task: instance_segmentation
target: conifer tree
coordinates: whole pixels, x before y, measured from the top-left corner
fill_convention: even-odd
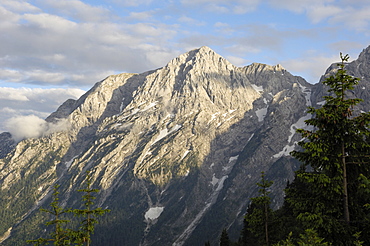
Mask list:
[[[269,245],[269,226],[271,218],[272,213],[272,209],[270,208],[271,200],[269,196],[270,192],[268,191],[269,187],[273,184],[273,181],[266,180],[264,172],[261,172],[261,182],[256,184],[260,187],[259,192],[260,195],[257,197],[251,198],[252,202],[250,206],[250,212],[246,214],[245,219],[248,224],[248,228],[258,239],[266,245]]]
[[[308,112],[314,116],[305,122],[314,129],[312,130],[298,129],[297,132],[301,133],[305,140],[298,143],[302,147],[302,151],[294,151],[290,153],[304,164],[304,168],[299,171],[293,184],[287,191],[287,198],[297,217],[306,228],[317,229],[327,239],[345,244],[346,240],[352,240],[344,237],[352,234],[353,230],[362,230],[367,218],[363,206],[369,197],[360,196],[358,190],[360,186],[359,175],[370,177],[369,155],[370,151],[370,133],[369,129],[370,119],[370,113],[360,113],[353,116],[353,108],[362,100],[355,98],[351,98],[348,94],[358,83],[358,79],[346,74],[345,65],[350,57],[341,55],[341,61],[335,74],[326,79],[323,83],[328,86],[330,95],[324,97],[325,103],[322,107],[318,108],[309,107]]]
[[[224,228],[221,234],[220,240],[220,244],[218,245],[223,246],[230,246],[230,241],[227,230],[225,229]]]
[[[51,243],[56,246],[70,245],[87,246],[91,245],[91,236],[94,232],[95,226],[98,223],[97,216],[101,216],[110,211],[109,209],[103,209],[100,207],[92,209],[94,197],[92,193],[100,191],[97,189],[91,189],[91,175],[89,170],[86,174],[86,188],[77,191],[85,193],[82,197],[84,209],[65,209],[59,206],[58,189],[60,185],[54,185],[53,198],[53,202],[49,205],[53,208],[49,210],[45,209],[39,209],[43,212],[51,214],[54,218],[54,219],[46,223],[46,225],[54,225],[54,229],[52,233],[50,233],[50,238],[39,238],[35,240],[27,240],[27,242],[37,246],[42,245],[48,245]],[[72,213],[76,216],[85,218],[81,221],[81,225],[77,231],[70,228],[63,228],[62,225],[71,221],[69,220],[62,219],[62,215],[69,214],[67,213]]]
[[[68,230],[61,226],[71,221],[65,220],[61,218],[62,215],[71,211],[68,209],[64,209],[59,206],[59,196],[58,198],[59,193],[58,191],[59,185],[55,185],[53,189],[53,200],[50,205],[51,209],[50,210],[41,208],[40,211],[45,212],[53,216],[53,220],[46,223],[47,226],[51,225],[55,227],[52,233],[50,233],[50,238],[39,238],[35,240],[27,240],[27,243],[30,243],[34,245],[45,245],[51,243],[57,246],[70,245],[70,239]]]
[[[288,238],[275,244],[274,246],[296,246],[294,245],[303,246],[330,246],[331,244],[324,242],[324,238],[319,237],[316,231],[311,229],[307,229],[304,233],[300,234],[300,238],[297,240],[297,244],[294,243],[292,237],[292,233],[289,234]]]
[[[94,232],[95,226],[99,221],[95,217],[100,216],[110,211],[109,209],[103,209],[100,207],[92,209],[94,202],[92,201],[96,198],[91,194],[100,190],[96,189],[91,189],[91,175],[89,170],[86,174],[86,188],[78,190],[78,192],[82,192],[86,193],[82,196],[84,203],[84,209],[75,209],[72,211],[74,215],[80,217],[85,217],[81,222],[81,226],[80,226],[79,230],[74,232],[74,238],[76,243],[80,246],[84,245],[89,246],[91,243],[91,236]]]

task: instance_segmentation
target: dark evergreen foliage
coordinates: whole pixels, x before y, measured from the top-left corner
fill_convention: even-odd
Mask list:
[[[358,83],[358,79],[347,74],[345,69],[346,61],[350,57],[341,55],[342,62],[335,74],[326,79],[323,83],[328,86],[330,95],[324,97],[325,103],[322,107],[318,108],[309,107],[307,112],[312,114],[312,118],[305,121],[309,128],[296,130],[303,135],[303,140],[299,143],[301,150],[292,152],[291,155],[303,163],[300,169],[296,172],[294,181],[287,184],[283,206],[275,211],[269,211],[269,223],[273,224],[276,231],[269,231],[279,245],[366,245],[370,244],[370,158],[370,113],[361,113],[353,114],[353,109],[362,100],[346,96]],[[237,245],[243,246],[260,245],[267,245],[261,240],[264,218],[262,204],[269,204],[269,200],[262,191],[269,186],[263,181],[257,185],[261,187],[260,192],[261,196],[254,199],[249,207],[239,241]]]
[[[298,144],[302,147],[302,151],[293,151],[292,155],[303,162],[303,168],[298,171],[294,182],[286,191],[287,196],[286,200],[290,208],[302,227],[306,229],[316,229],[322,237],[336,245],[347,245],[354,241],[353,234],[358,231],[368,230],[369,215],[364,206],[370,199],[369,193],[363,194],[364,186],[369,187],[361,181],[360,177],[370,177],[370,163],[369,159],[370,147],[370,133],[369,129],[370,119],[370,113],[361,113],[353,116],[353,109],[360,99],[347,97],[347,91],[352,90],[359,80],[347,74],[345,68],[345,63],[349,57],[341,55],[342,62],[338,64],[339,68],[335,74],[326,79],[323,83],[329,87],[330,95],[324,97],[326,102],[322,107],[317,109],[310,107],[308,111],[314,116],[305,122],[314,129],[310,130],[300,129],[298,130],[305,139]],[[363,236],[366,242],[370,242],[369,236]]]
[[[222,246],[230,246],[231,243],[229,238],[228,233],[226,229],[223,229],[222,234],[221,232],[220,243],[219,245]]]
[[[249,213],[246,214],[245,219],[248,224],[248,230],[252,232],[257,238],[261,243],[268,245],[270,244],[269,239],[269,225],[273,219],[272,218],[272,209],[270,208],[271,200],[269,196],[270,193],[268,189],[274,182],[266,180],[264,171],[261,174],[261,182],[256,184],[260,187],[258,197],[251,198],[252,202],[249,208]]]
[[[77,245],[84,245],[89,246],[91,243],[91,236],[94,232],[95,224],[98,224],[97,216],[101,216],[110,211],[109,209],[103,209],[99,207],[95,209],[92,209],[93,201],[96,198],[91,194],[100,190],[96,189],[91,189],[91,176],[90,172],[87,172],[86,183],[86,188],[78,190],[79,192],[83,192],[86,194],[82,196],[84,203],[84,209],[75,209],[71,212],[76,216],[85,218],[81,221],[81,225],[78,231],[73,231],[72,236]]]
[[[54,226],[54,230],[50,234],[50,238],[45,238],[41,237],[35,240],[27,240],[27,242],[37,246],[42,245],[47,245],[50,243],[57,246],[68,245],[89,246],[91,243],[91,236],[94,232],[95,226],[98,223],[97,216],[101,216],[110,211],[111,210],[99,208],[92,209],[93,201],[95,198],[91,193],[96,192],[100,190],[91,188],[91,177],[90,172],[87,172],[86,179],[86,188],[77,191],[86,193],[82,196],[84,204],[84,209],[64,209],[59,204],[58,191],[59,185],[55,185],[53,193],[53,202],[49,205],[53,208],[49,210],[45,209],[40,209],[41,211],[52,215],[53,219],[45,224],[48,226],[50,225]],[[80,222],[81,226],[76,231],[70,228],[64,228],[62,224],[69,224],[70,220],[64,219],[66,214],[70,214],[71,213],[76,216],[85,218]]]
[[[70,210],[61,208],[59,205],[59,199],[58,197],[59,193],[58,191],[59,185],[55,185],[53,193],[53,200],[51,204],[50,203],[51,208],[50,210],[46,209],[39,209],[43,212],[48,213],[52,215],[54,219],[46,223],[47,226],[54,226],[54,230],[50,234],[50,238],[39,238],[35,240],[27,240],[27,243],[31,243],[35,245],[46,245],[52,242],[55,246],[70,245],[71,244],[69,233],[67,229],[63,228],[63,224],[67,224],[70,220],[62,219],[62,216],[66,213],[70,212]]]

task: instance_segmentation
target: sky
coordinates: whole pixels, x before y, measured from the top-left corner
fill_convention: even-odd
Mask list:
[[[139,73],[165,66],[171,60],[181,54],[206,45],[238,67],[245,66],[255,62],[271,65],[280,64],[292,74],[301,76],[311,83],[317,83],[330,64],[339,60],[339,53],[349,54],[352,59],[356,59],[361,51],[370,45],[370,0],[98,0],[0,0],[0,131],[15,131],[19,125],[31,122],[43,128],[45,124],[44,119],[68,98],[76,99],[98,82],[110,75],[126,72]]]

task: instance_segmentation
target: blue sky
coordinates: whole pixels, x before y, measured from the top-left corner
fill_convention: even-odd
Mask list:
[[[244,66],[257,62],[273,65],[280,64],[293,74],[301,76],[311,83],[316,83],[329,65],[339,59],[339,52],[348,53],[354,60],[370,43],[370,1],[366,0],[119,0],[32,0],[28,1],[14,0],[0,0],[0,131],[7,130],[6,124],[9,118],[30,115],[44,118],[68,98],[77,98],[94,84],[109,75],[125,72],[133,72],[138,73],[161,67],[175,57],[192,49],[207,45],[236,66]]]

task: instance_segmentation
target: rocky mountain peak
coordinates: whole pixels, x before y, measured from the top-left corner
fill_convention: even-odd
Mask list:
[[[235,68],[231,63],[208,47],[204,45],[203,47],[196,49],[190,51],[181,55],[169,62],[168,66],[172,67],[175,66],[179,67],[186,71],[190,69],[200,69],[206,73],[219,72],[223,70],[231,70]]]
[[[370,44],[367,48],[363,49],[363,50],[360,54],[357,60],[358,61],[365,61],[370,62]]]
[[[301,138],[294,130],[304,127],[304,120],[309,119],[306,109],[312,102],[321,101],[315,92],[324,88],[310,85],[302,78],[291,74],[278,64],[274,66],[258,63],[243,67],[236,67],[208,47],[204,46],[181,55],[169,62],[166,66],[140,74],[125,74],[112,75],[99,82],[79,99],[66,101],[59,109],[48,118],[48,122],[56,122],[63,117],[70,127],[63,131],[39,138],[21,141],[16,147],[0,153],[0,187],[1,191],[0,208],[8,209],[2,222],[0,233],[9,236],[1,245],[21,245],[24,241],[24,230],[35,234],[41,230],[33,225],[43,223],[36,212],[40,206],[46,206],[54,184],[60,184],[60,200],[67,207],[73,207],[79,196],[74,191],[79,189],[84,179],[86,170],[92,170],[92,186],[101,190],[97,195],[96,204],[113,210],[115,215],[109,218],[109,223],[97,228],[97,237],[101,235],[102,245],[196,245],[208,238],[214,238],[214,245],[222,228],[229,228],[230,233],[238,237],[250,199],[257,194],[261,171],[265,172],[268,179],[274,181],[272,199],[275,206],[281,205],[286,180],[291,180],[298,165],[289,155]],[[368,51],[364,50],[360,60],[347,64],[352,71],[368,76]],[[367,85],[363,84],[358,91],[368,98]],[[3,141],[10,139],[10,134],[0,135]]]

